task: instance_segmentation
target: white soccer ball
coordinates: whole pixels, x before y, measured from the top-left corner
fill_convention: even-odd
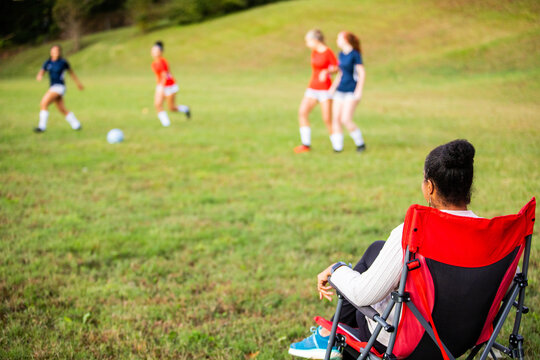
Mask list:
[[[119,143],[123,141],[124,140],[124,136],[122,131],[119,129],[113,129],[109,131],[107,135],[107,141],[111,144]]]

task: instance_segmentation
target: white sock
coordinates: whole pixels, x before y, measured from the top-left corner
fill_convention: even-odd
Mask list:
[[[310,146],[311,142],[311,130],[309,126],[302,126],[304,127],[300,127],[300,135],[302,144],[306,146]]]
[[[357,129],[351,132],[350,135],[354,142],[356,146],[360,146],[364,144],[364,141],[361,130],[358,127]]]
[[[162,111],[158,113],[158,117],[163,126],[166,127],[170,126],[170,120],[166,111]]]
[[[341,133],[335,133],[331,135],[330,136],[330,140],[332,144],[333,149],[336,151],[343,151],[344,145],[344,135]]]
[[[73,129],[79,129],[81,125],[73,113],[74,112],[69,112],[67,116],[66,114],[66,119]]]
[[[179,105],[177,108],[179,112],[184,113],[190,112],[189,111],[189,107],[185,105]]]
[[[40,130],[44,130],[46,129],[49,113],[47,110],[41,110],[39,114],[39,123],[38,128],[42,129]]]

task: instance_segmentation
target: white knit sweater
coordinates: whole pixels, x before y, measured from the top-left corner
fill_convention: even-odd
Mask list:
[[[367,306],[371,306],[381,314],[389,303],[390,299],[390,293],[398,287],[402,268],[403,252],[401,244],[402,240],[403,224],[399,224],[391,233],[373,264],[363,273],[359,273],[348,267],[344,266],[338,268],[332,275],[331,280],[338,290],[350,301],[358,307]],[[469,217],[479,217],[471,211],[467,210],[460,211],[453,210],[441,210],[454,215]],[[388,345],[390,334],[383,330],[380,334],[377,339],[382,345]],[[367,320],[369,329],[373,333],[377,323],[369,318]],[[393,311],[387,321],[392,324],[393,316]]]

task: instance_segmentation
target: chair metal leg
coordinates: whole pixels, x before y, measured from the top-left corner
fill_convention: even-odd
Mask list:
[[[501,315],[496,324],[494,324],[494,329],[492,334],[486,345],[486,346],[479,360],[486,360],[489,354],[489,352],[495,341],[513,305],[513,303],[516,298],[518,294],[519,289],[518,287],[514,287],[512,292],[507,301],[502,305]]]
[[[324,360],[330,360],[330,358],[336,335],[336,333],[339,321],[343,302],[343,298],[341,294],[337,293],[338,300],[335,314],[333,320],[331,332]]]
[[[363,360],[367,359],[370,353],[371,348],[372,348],[375,341],[379,334],[382,329],[382,325],[381,324],[377,324],[377,325],[365,348],[361,350],[361,352],[357,360]]]
[[[515,359],[524,360],[524,353],[523,344],[524,338],[519,333],[520,324],[521,324],[522,315],[529,311],[524,311],[525,290],[528,285],[528,271],[531,248],[532,235],[528,235],[526,238],[525,248],[523,256],[523,268],[521,274],[516,275],[516,281],[519,287],[519,296],[517,302],[517,310],[512,333],[510,337],[510,348]]]

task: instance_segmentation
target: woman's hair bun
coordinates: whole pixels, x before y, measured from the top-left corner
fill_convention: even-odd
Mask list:
[[[430,152],[426,158],[424,166],[425,180],[432,180],[440,195],[449,204],[461,205],[470,203],[472,182],[473,182],[474,171],[473,167],[475,151],[474,146],[466,140],[458,139],[437,147]]]
[[[446,144],[445,146],[447,150],[443,161],[446,168],[451,169],[460,169],[469,168],[473,165],[475,152],[474,146],[466,140],[458,139]]]

